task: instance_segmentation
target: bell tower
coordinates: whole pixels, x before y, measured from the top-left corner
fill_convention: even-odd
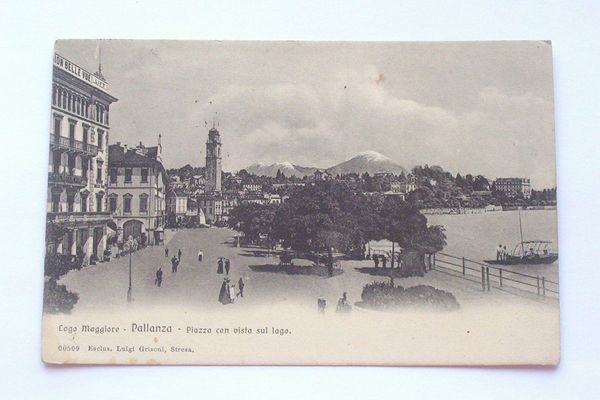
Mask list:
[[[221,192],[221,178],[222,164],[221,151],[221,140],[219,132],[214,126],[214,123],[213,126],[209,131],[208,139],[206,143],[206,181],[205,190],[207,193],[212,192]]]

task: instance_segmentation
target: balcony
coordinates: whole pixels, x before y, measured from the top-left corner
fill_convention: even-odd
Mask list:
[[[52,150],[60,150],[77,153],[93,157],[98,155],[98,147],[94,145],[58,135],[51,133],[50,136],[50,146]]]
[[[72,225],[76,225],[92,223],[101,223],[103,224],[111,220],[112,220],[112,212],[48,212],[47,215],[47,219],[55,222],[61,224]]]
[[[87,181],[83,176],[72,175],[64,173],[58,173],[50,172],[48,175],[48,184],[57,184],[83,187],[87,185]]]

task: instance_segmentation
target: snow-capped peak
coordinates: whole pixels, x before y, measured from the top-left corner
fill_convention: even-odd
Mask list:
[[[286,168],[289,169],[294,169],[294,167],[292,163],[288,161],[286,161],[284,162],[277,163],[272,165],[275,166]]]
[[[371,161],[390,161],[390,159],[382,154],[372,150],[368,150],[370,151],[365,151],[358,154],[357,157],[361,157],[366,158]]]

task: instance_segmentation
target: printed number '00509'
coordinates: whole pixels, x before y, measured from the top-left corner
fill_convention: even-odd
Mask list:
[[[72,351],[79,351],[80,347],[77,345],[59,345],[58,348],[59,351],[67,352]]]

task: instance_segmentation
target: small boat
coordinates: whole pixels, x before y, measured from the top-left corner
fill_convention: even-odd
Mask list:
[[[519,212],[519,227],[521,240],[510,253],[505,254],[503,259],[488,260],[484,260],[487,264],[504,265],[531,264],[550,264],[554,262],[558,259],[558,252],[554,249],[551,241],[536,240],[530,241],[523,241],[523,231],[520,210]]]
[[[558,259],[558,253],[553,248],[552,241],[546,241],[537,240],[533,241],[523,241],[515,246],[512,252],[505,255],[504,259],[498,260],[484,260],[487,264],[504,265],[529,264],[550,264],[554,262]]]

